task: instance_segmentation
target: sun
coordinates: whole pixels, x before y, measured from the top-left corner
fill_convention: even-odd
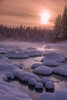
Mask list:
[[[48,24],[49,22],[50,17],[50,13],[46,11],[45,11],[41,13],[41,23],[44,24]]]

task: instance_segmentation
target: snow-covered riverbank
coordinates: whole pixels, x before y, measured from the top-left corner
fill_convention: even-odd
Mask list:
[[[35,88],[42,89],[43,89],[43,94],[45,91],[46,93],[46,88],[50,88],[49,89],[53,88],[56,90],[54,91],[62,90],[67,89],[67,56],[67,42],[57,43],[52,44],[54,43],[47,44],[43,42],[32,42],[34,43],[26,42],[20,42],[14,41],[16,42],[12,42],[8,41],[10,42],[0,42],[0,75],[0,79],[1,89],[0,94],[1,100],[12,100],[10,99],[17,100],[37,100],[37,99],[42,93],[37,93],[35,90]],[[12,82],[7,83],[8,78],[10,78],[10,80],[14,79],[16,77],[18,79],[17,81],[21,80],[22,82],[24,81],[29,83],[26,86],[20,85],[20,83],[15,82],[15,80]],[[50,75],[48,76],[47,76],[50,80],[48,83],[45,83],[45,87],[44,88],[42,78],[46,77],[46,76],[41,76],[42,73],[44,75]],[[33,91],[29,90],[28,85],[33,84],[33,82],[35,86],[34,90]],[[32,69],[32,65],[34,64],[34,69]],[[43,100],[43,96],[42,98],[38,99],[39,100]],[[45,61],[41,62],[42,58]],[[40,74],[40,75],[36,75],[35,73]],[[42,64],[40,65],[35,65],[37,64]],[[65,92],[66,90],[62,92],[66,93]],[[49,94],[45,94],[47,95],[49,96]],[[61,100],[65,100],[67,99],[63,99]],[[45,100],[49,100],[49,98],[48,99]],[[22,93],[25,92],[27,93]],[[4,96],[3,94],[4,92]],[[59,100],[58,98],[57,100]],[[46,99],[46,96],[45,97]]]

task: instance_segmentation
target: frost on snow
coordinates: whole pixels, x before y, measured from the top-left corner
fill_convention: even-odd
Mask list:
[[[67,100],[67,90],[63,89],[65,90],[61,90],[54,92],[56,93],[45,93],[41,94],[38,98],[38,100]]]

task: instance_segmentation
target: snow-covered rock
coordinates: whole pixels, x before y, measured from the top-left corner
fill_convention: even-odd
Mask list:
[[[46,66],[41,66],[39,67],[34,69],[33,72],[37,74],[45,75],[49,75],[52,74],[53,70],[50,68]]]
[[[59,66],[61,64],[56,62],[57,61],[51,60],[46,60],[42,62],[44,63],[43,64],[47,66],[54,67]]]
[[[64,75],[62,76],[67,76],[67,66],[63,65],[59,66],[58,67],[53,69],[53,71],[55,74]]]
[[[14,53],[8,54],[5,56],[11,59],[26,59],[30,57],[26,54],[22,52],[17,52],[19,53]]]
[[[29,56],[29,57],[33,57],[42,56],[43,53],[41,51],[35,50],[28,50],[23,52]]]
[[[49,52],[48,54],[47,52],[44,58],[43,57],[41,61],[49,60],[53,60],[57,62],[61,62],[60,63],[65,61],[65,56],[62,54],[55,52]]]
[[[36,63],[31,66],[32,69],[33,67],[33,69],[38,67],[42,65],[41,63]]]
[[[48,89],[54,89],[54,83],[52,81],[48,81],[47,83],[46,81],[45,88]]]
[[[37,82],[35,78],[31,78],[28,80],[28,84],[34,86],[35,86]]]
[[[38,98],[38,100],[56,100],[55,95],[56,94],[48,93],[45,93],[41,94]]]
[[[45,84],[50,81],[51,81],[49,78],[45,77],[44,76],[41,80],[42,83]]]
[[[36,89],[43,89],[43,84],[39,82],[37,82],[35,86]]]
[[[10,53],[15,51],[13,50],[4,48],[0,48],[0,54],[5,54]]]
[[[67,100],[67,90],[65,88],[64,90],[60,90],[55,92],[56,93],[45,93],[41,94],[38,98],[38,100]]]

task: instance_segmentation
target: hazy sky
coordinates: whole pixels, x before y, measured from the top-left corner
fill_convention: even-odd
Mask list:
[[[0,0],[0,24],[2,24],[10,26],[17,26],[23,24],[21,25],[30,26],[46,26],[41,24],[41,18],[40,16],[43,11],[45,11],[49,12],[51,17],[50,16],[49,24],[47,25],[48,26],[52,27],[54,24],[55,19],[58,13],[62,13],[65,5],[67,5],[67,0]]]

